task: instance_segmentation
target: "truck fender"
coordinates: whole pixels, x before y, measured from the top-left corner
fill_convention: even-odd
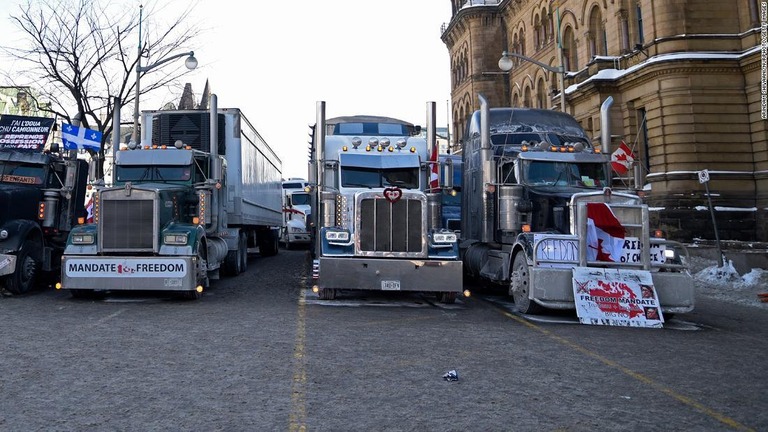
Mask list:
[[[26,220],[13,220],[4,224],[1,228],[8,232],[8,237],[2,243],[2,249],[11,252],[18,252],[26,240],[30,238],[36,241],[40,246],[33,249],[32,253],[34,258],[39,262],[42,262],[43,244],[43,234],[38,224],[32,221]]]

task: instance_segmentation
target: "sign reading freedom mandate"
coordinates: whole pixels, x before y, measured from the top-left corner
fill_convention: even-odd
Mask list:
[[[650,272],[641,270],[607,269],[597,268],[575,267],[573,271],[573,287],[577,316],[582,324],[658,328],[662,328],[664,322],[658,298]]]

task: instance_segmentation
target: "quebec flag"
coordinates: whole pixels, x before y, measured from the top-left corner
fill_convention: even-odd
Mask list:
[[[87,149],[98,151],[101,146],[102,132],[75,126],[68,124],[62,122],[62,140],[64,145],[64,149],[68,150]]]

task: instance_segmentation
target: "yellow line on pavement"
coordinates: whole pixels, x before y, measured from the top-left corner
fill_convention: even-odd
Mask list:
[[[711,409],[692,399],[676,392],[670,388],[656,382],[650,378],[634,371],[560,336],[507,311],[494,307],[498,311],[507,317],[543,334],[552,339],[562,344],[597,360],[602,363],[623,373],[677,400],[685,405],[689,406],[722,423],[734,429],[746,431],[753,431],[755,430],[723,414]]]
[[[305,326],[306,314],[305,290],[301,289],[299,294],[298,305],[296,338],[295,339],[293,359],[294,364],[291,391],[291,410],[289,418],[289,430],[293,432],[307,430],[306,423],[306,385],[307,381],[306,370],[305,342],[306,338]],[[306,287],[306,274],[302,279],[301,285]]]

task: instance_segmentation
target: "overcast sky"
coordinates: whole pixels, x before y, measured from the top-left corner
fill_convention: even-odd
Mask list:
[[[391,0],[378,2],[354,0],[324,0],[264,1],[237,3],[221,0],[177,0],[181,5],[194,4],[194,22],[199,22],[205,31],[189,49],[194,51],[199,62],[198,69],[185,76],[184,82],[190,82],[198,100],[207,79],[218,98],[219,107],[239,107],[283,160],[283,177],[306,177],[308,125],[315,122],[316,101],[326,100],[326,117],[365,114],[391,116],[425,126],[427,101],[435,101],[438,127],[447,126],[450,77],[448,52],[440,37],[440,26],[450,20],[450,0]],[[161,102],[178,100],[174,94],[157,94],[142,96],[141,109],[158,109]],[[5,25],[9,15],[23,0],[0,0],[0,12]],[[164,0],[126,1],[127,6],[144,4],[147,9]],[[122,111],[124,119],[129,118],[133,112]],[[135,47],[138,41],[128,41],[127,46]]]

